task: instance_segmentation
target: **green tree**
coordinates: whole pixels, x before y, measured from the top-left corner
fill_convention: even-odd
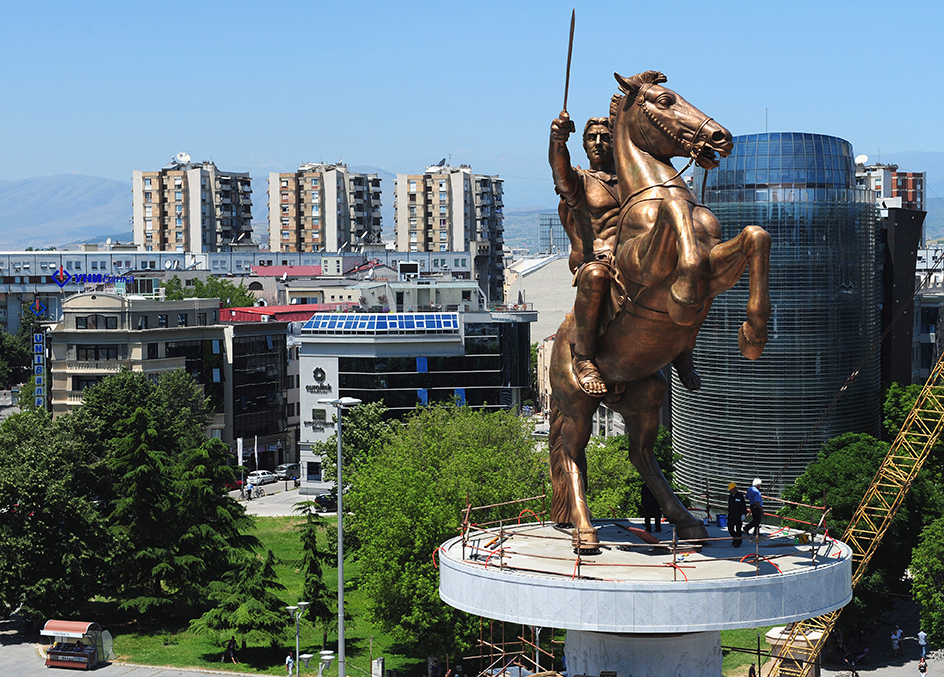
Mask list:
[[[401,424],[395,419],[386,419],[387,409],[383,402],[373,402],[359,405],[344,411],[342,425],[342,457],[344,476],[351,477],[350,473],[355,472],[365,460],[371,457],[377,449],[385,444]],[[326,481],[335,481],[337,477],[336,463],[337,449],[337,435],[315,445],[315,453],[320,454],[323,460],[323,474]],[[336,414],[333,418],[336,425]]]
[[[89,491],[89,460],[81,444],[58,427],[45,410],[34,409],[6,418],[0,429],[0,527],[0,614],[6,615],[19,607],[30,618],[67,617],[76,613],[92,596],[100,591],[99,582],[110,546],[106,526]]]
[[[915,600],[920,605],[921,625],[929,635],[930,641],[939,646],[944,640],[944,589],[944,519],[937,519],[922,531],[919,545],[913,551],[910,567],[910,571],[913,578],[912,591]]]
[[[317,504],[313,501],[304,501],[294,504],[294,512],[303,516],[304,521],[296,526],[301,540],[302,556],[299,562],[300,567],[304,574],[303,599],[310,603],[306,613],[307,620],[322,631],[322,649],[326,648],[329,632],[336,623],[335,607],[323,577],[323,560],[335,563],[338,557],[318,548],[318,535],[326,531],[323,519],[319,516]]]
[[[923,470],[917,477],[865,573],[856,588],[853,601],[839,618],[843,626],[871,622],[889,603],[888,593],[903,593],[908,591],[904,576],[913,547],[917,544],[921,530],[944,512],[944,496],[929,472]],[[847,433],[828,441],[819,452],[818,458],[783,494],[784,499],[811,505],[824,505],[831,509],[824,523],[834,537],[841,536],[866,492],[890,446],[865,434]],[[795,506],[786,506],[780,510],[780,516],[816,523],[821,519],[822,511]],[[797,527],[798,523],[786,521],[784,526]]]
[[[221,645],[227,636],[236,635],[248,642],[276,647],[287,635],[287,622],[284,602],[273,592],[286,589],[278,581],[274,568],[275,557],[270,549],[265,558],[254,555],[243,558],[224,575],[223,579],[212,583],[208,595],[214,607],[190,622],[190,628],[197,634],[216,634]]]
[[[116,451],[106,463],[117,479],[114,508],[109,516],[109,526],[117,546],[110,565],[117,593],[124,600],[121,606],[142,613],[171,609],[174,605],[174,591],[165,585],[165,581],[176,575],[174,552],[174,515],[167,472],[169,461],[167,453],[154,447],[157,436],[150,414],[139,407],[128,422],[121,421],[122,428],[130,428],[129,434],[120,440]]]
[[[184,286],[177,275],[164,283],[163,287],[166,300],[182,300],[188,298],[215,298],[220,299],[222,308],[255,306],[257,299],[244,285],[242,279],[238,286],[228,279],[216,277],[209,277],[205,282],[199,279],[193,279],[190,286]]]
[[[468,649],[478,629],[478,620],[443,603],[438,597],[438,573],[432,560],[440,543],[458,534],[467,498],[474,505],[496,504],[544,492],[547,461],[535,451],[530,424],[510,412],[487,413],[453,405],[436,405],[414,411],[386,442],[362,460],[351,475],[351,488],[345,503],[353,513],[345,518],[346,529],[361,542],[356,555],[361,563],[360,587],[367,597],[369,615],[397,640],[413,645],[417,651],[436,653]],[[477,512],[475,521],[484,522],[502,517],[513,518],[523,509],[519,504]]]

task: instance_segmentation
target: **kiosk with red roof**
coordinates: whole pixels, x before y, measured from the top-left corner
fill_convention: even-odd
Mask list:
[[[52,637],[52,644],[46,649],[46,667],[57,667],[91,669],[106,661],[112,654],[112,637],[108,631],[104,631],[97,623],[84,621],[48,620],[40,634]]]

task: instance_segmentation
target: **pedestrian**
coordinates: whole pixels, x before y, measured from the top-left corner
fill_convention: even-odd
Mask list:
[[[251,482],[247,482],[247,500],[252,500],[252,492],[254,487],[253,486],[252,482],[250,481]]]
[[[918,666],[918,671],[920,675],[926,675],[927,671],[927,666],[926,659],[923,654],[920,658]]]
[[[761,478],[753,478],[752,485],[746,492],[746,500],[749,506],[751,517],[751,521],[744,529],[744,534],[749,536],[752,529],[755,531],[754,536],[759,538],[759,530],[763,515],[763,500],[759,488],[762,484]]]
[[[921,653],[921,659],[925,658],[926,654],[927,644],[927,633],[923,629],[919,629],[919,631],[917,635],[918,643]]]
[[[225,643],[225,650],[224,657],[229,659],[235,664],[239,663],[236,657],[237,642],[234,635]]]
[[[651,521],[655,519],[655,532],[661,532],[661,521],[662,517],[660,504],[650,489],[648,485],[644,483],[641,489],[641,501],[645,523],[645,530],[650,533],[653,531]]]
[[[290,677],[293,671],[294,665],[294,661],[293,652],[290,650],[285,660],[285,664],[287,668],[287,673]]]
[[[755,664],[751,663],[748,674],[748,677],[756,677]]]
[[[901,647],[902,631],[897,624],[891,634],[892,652],[893,657],[902,656],[903,654]]]
[[[727,485],[729,490],[728,503],[727,528],[733,540],[732,545],[736,548],[742,544],[742,516],[747,513],[744,494],[737,490],[736,482],[731,482]]]

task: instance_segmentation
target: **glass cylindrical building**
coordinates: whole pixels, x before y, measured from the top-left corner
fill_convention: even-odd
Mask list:
[[[880,325],[877,224],[869,191],[856,187],[851,143],[835,137],[805,133],[766,133],[735,137],[733,153],[714,171],[696,173],[696,191],[721,222],[724,240],[735,237],[745,225],[760,225],[772,236],[770,287],[772,309],[767,347],[759,360],[749,361],[738,352],[737,338],[748,298],[747,272],[733,289],[717,297],[698,337],[694,358],[703,383],[698,392],[686,391],[673,372],[671,416],[674,448],[681,455],[677,476],[695,496],[708,491],[714,507],[727,496],[727,483],[734,480],[743,491],[755,476],[764,479],[763,493],[777,495],[803,472],[826,440],[848,431],[878,434],[880,429]],[[830,404],[858,367],[857,376],[830,409]]]

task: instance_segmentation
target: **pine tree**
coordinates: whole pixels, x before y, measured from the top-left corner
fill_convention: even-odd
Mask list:
[[[295,504],[294,511],[304,517],[304,521],[296,527],[299,532],[302,548],[302,556],[299,563],[304,575],[303,599],[310,604],[306,614],[309,622],[322,630],[322,649],[326,648],[329,630],[336,624],[336,617],[328,590],[323,578],[322,562],[338,559],[325,552],[319,551],[317,542],[319,533],[325,530],[324,520],[319,516],[317,504],[313,501],[304,501]]]

